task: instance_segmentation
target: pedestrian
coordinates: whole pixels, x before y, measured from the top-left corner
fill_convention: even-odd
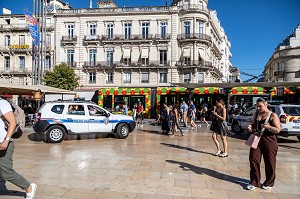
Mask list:
[[[179,124],[179,112],[178,107],[174,104],[172,108],[173,117],[172,130],[172,134],[170,135],[171,137],[175,135],[175,128],[177,127],[181,134],[181,136],[185,136],[184,135],[181,128]]]
[[[195,125],[196,117],[196,107],[193,102],[194,101],[190,100],[190,109],[189,107],[190,119],[191,129],[189,130],[195,130],[196,128],[196,123]]]
[[[210,130],[212,130],[213,131],[212,138],[217,148],[217,153],[215,153],[216,156],[223,157],[228,157],[227,148],[227,142],[226,138],[227,132],[223,127],[223,122],[226,122],[226,109],[224,105],[224,101],[220,98],[217,98],[216,101],[216,106],[215,106],[213,111],[211,112],[214,118],[213,119]],[[221,151],[218,139],[218,135],[220,136],[223,144],[224,151]]]
[[[188,117],[187,119],[188,111],[188,105],[184,102],[186,101],[182,101],[181,108],[183,111],[183,117],[184,127],[187,127],[187,121]]]
[[[164,107],[161,114],[162,128],[163,134],[169,134],[170,130],[170,111],[165,101],[163,104],[163,108]]]
[[[258,98],[256,102],[257,107],[257,111],[254,115],[252,121],[252,125],[249,125],[247,130],[252,133],[252,132],[256,132],[260,134],[260,138],[257,149],[251,148],[250,149],[249,159],[250,163],[250,183],[247,187],[248,190],[255,190],[256,188],[261,186],[260,180],[261,180],[260,166],[262,155],[264,160],[265,166],[265,171],[266,179],[262,185],[262,188],[266,190],[273,188],[275,182],[276,174],[275,176],[276,164],[276,158],[278,150],[278,146],[276,136],[280,131],[280,121],[277,114],[271,112],[268,108],[268,104],[266,100],[262,98]],[[267,118],[269,114],[271,114],[268,122],[265,124]]]
[[[0,118],[1,116],[0,125],[0,177],[4,180],[8,181],[26,191],[26,199],[32,199],[36,193],[37,185],[34,183],[30,183],[22,176],[13,170],[13,160],[12,160],[14,148],[14,143],[11,138],[13,134],[16,127],[16,119],[13,112],[12,108],[8,101],[4,100],[5,99],[0,99]],[[9,124],[8,125],[7,132],[5,129],[5,123]]]
[[[137,124],[137,103],[134,103],[134,104],[132,111],[132,115],[133,119]]]
[[[207,123],[206,124],[208,128],[209,126],[209,125],[207,121],[206,122],[207,111],[207,107],[203,106],[201,106],[200,111],[200,128],[201,126],[201,122]]]
[[[138,122],[137,126],[143,127],[143,118],[144,120],[143,115],[143,106],[141,102],[139,102],[137,108],[137,124]]]

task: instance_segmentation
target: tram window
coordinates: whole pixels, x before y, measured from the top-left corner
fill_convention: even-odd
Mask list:
[[[132,109],[135,103],[138,104],[138,102],[141,102],[145,110],[145,96],[130,96],[130,109]]]
[[[112,95],[106,95],[105,97],[104,95],[103,106],[105,108],[111,109],[112,107]]]
[[[129,100],[129,96],[125,96],[115,95],[114,100],[114,107],[116,111],[122,111],[123,109],[124,104],[127,104],[128,105]]]

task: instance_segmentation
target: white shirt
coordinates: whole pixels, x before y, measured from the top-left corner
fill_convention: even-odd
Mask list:
[[[0,99],[0,117],[7,113],[11,111],[13,111],[10,104],[6,100]],[[5,125],[2,119],[0,119],[0,142],[1,144],[4,140],[7,134],[7,131],[5,129]]]

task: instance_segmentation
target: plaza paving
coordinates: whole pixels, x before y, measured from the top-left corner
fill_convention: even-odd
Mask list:
[[[144,127],[131,133],[127,139],[123,140],[112,138],[89,139],[89,136],[71,137],[60,144],[48,144],[41,141],[39,137],[34,135],[32,130],[28,129],[21,138],[15,141],[14,166],[15,170],[30,180],[38,184],[37,194],[35,198],[46,199],[64,198],[68,199],[75,198],[85,199],[94,198],[108,199],[113,198],[120,199],[124,198],[131,199],[154,199],[213,198],[232,199],[253,198],[257,199],[264,198],[300,198],[300,144],[295,138],[279,139],[279,149],[277,165],[277,178],[274,189],[267,191],[260,189],[253,191],[244,190],[249,178],[248,148],[244,145],[244,136],[229,137],[229,158],[214,157],[215,147],[211,139],[211,132],[204,126],[193,131],[185,131],[185,136],[180,138],[179,133],[173,138],[160,134],[160,128],[156,126],[144,125]],[[8,182],[6,183],[0,182],[0,199],[24,198],[25,194],[17,187]],[[264,171],[262,175],[264,181]]]

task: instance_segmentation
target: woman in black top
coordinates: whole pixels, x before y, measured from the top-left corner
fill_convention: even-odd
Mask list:
[[[252,125],[248,125],[248,132],[257,132],[261,134],[260,140],[256,149],[251,148],[249,157],[250,165],[250,183],[247,187],[248,190],[255,190],[256,188],[261,186],[260,181],[261,176],[260,169],[260,164],[262,155],[265,163],[265,169],[266,179],[262,185],[262,188],[267,190],[273,188],[274,184],[276,176],[275,177],[276,163],[276,159],[278,148],[276,136],[280,131],[280,121],[276,113],[272,113],[268,108],[267,101],[262,98],[258,98],[256,103],[257,105],[257,111],[254,115]],[[269,114],[271,113],[268,124],[264,124]],[[262,129],[266,129],[263,132]]]
[[[162,111],[161,116],[162,126],[163,134],[169,134],[170,130],[170,111],[166,103],[163,104],[164,108]]]

